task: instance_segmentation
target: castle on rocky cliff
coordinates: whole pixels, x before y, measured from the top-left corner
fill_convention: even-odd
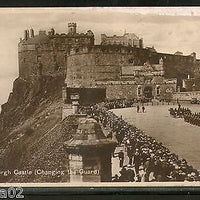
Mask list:
[[[65,85],[63,88],[63,97],[66,102],[70,102],[74,95],[78,95],[81,103],[97,102],[107,99],[139,99],[146,98],[148,99],[155,98],[159,100],[170,100],[173,92],[182,87],[181,80],[187,77],[189,73],[193,77],[193,69],[198,61],[195,52],[188,56],[184,56],[181,54],[174,54],[158,53],[150,48],[144,48],[143,39],[138,38],[135,34],[124,34],[124,36],[114,36],[108,37],[102,33],[102,40],[100,45],[94,45],[94,33],[90,30],[85,33],[77,33],[77,27],[76,23],[68,23],[68,32],[59,34],[52,28],[47,34],[46,31],[39,31],[38,35],[35,34],[33,29],[25,30],[24,34],[24,38],[20,40],[18,47],[19,61],[19,76],[24,79],[29,79],[36,76],[51,76],[62,75],[66,76]]]

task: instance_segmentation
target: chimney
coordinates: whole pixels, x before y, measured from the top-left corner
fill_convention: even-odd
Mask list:
[[[26,41],[29,37],[29,32],[30,31],[26,30],[24,32],[24,38]]]
[[[29,30],[27,30],[27,38],[29,38]]]
[[[142,38],[140,39],[139,40],[139,48],[143,48],[143,38]]]
[[[31,27],[30,32],[30,37],[33,38],[34,38],[34,31]]]

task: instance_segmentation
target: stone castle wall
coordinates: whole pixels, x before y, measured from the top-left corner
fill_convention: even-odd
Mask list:
[[[66,78],[67,86],[70,87],[95,87],[96,81],[117,80],[121,79],[120,78],[120,61],[124,56],[121,55],[116,53],[117,54],[101,53],[95,53],[91,52],[86,54],[72,55],[68,56],[67,63],[67,69]]]
[[[71,50],[67,58],[67,63],[66,82],[68,87],[96,87],[96,81],[115,81],[120,80],[121,74],[121,67],[125,65],[126,66],[132,66],[138,63],[144,64],[145,60],[146,62],[145,55],[141,60],[135,53],[135,49],[133,48],[122,47],[112,46],[106,46],[96,45],[89,48],[79,48]]]
[[[26,79],[27,78],[29,78],[31,74],[37,75],[38,71],[37,66],[37,62],[36,60],[37,56],[36,51],[33,51],[29,50],[27,51],[19,52],[18,54],[19,70],[19,76]]]
[[[177,78],[180,87],[182,83],[181,79],[185,77],[189,72],[191,75],[193,69],[194,59],[192,56],[183,56],[166,54],[150,52],[149,50],[145,49],[127,47],[111,46],[113,45],[107,46],[96,45],[89,48],[81,48],[81,47],[71,50],[67,57],[67,77],[66,81],[69,87],[77,87],[81,86],[88,87],[95,87],[95,81],[106,80],[120,80],[121,74],[121,67],[144,65],[145,62],[149,62],[153,64],[159,64],[159,60],[162,58],[164,63],[163,67],[165,72],[164,77],[169,78]]]
[[[108,100],[117,99],[133,99],[137,98],[137,85],[131,85],[125,84],[127,85],[108,85],[106,88],[106,97]]]
[[[96,45],[90,48],[78,48],[74,50],[71,50],[67,58],[67,62],[66,81],[68,87],[96,87],[96,81],[114,81],[120,80],[121,74],[121,66],[133,66],[139,64],[137,63],[144,64],[147,59],[144,55],[141,59],[137,54],[148,53],[146,50],[137,52],[134,48],[117,47],[109,46],[102,46]]]
[[[135,83],[128,82],[123,84],[119,83],[108,84],[102,85],[98,85],[99,88],[106,88],[106,97],[108,100],[119,99],[143,99],[144,97],[144,95],[143,95],[145,87],[149,87],[149,85],[152,89],[152,96],[159,100],[163,100],[163,99],[167,100],[171,100],[173,96],[173,94],[176,90],[176,84],[175,82],[171,83],[160,82],[159,84],[155,84],[157,83],[151,84],[142,84],[142,82],[140,86],[141,88],[141,94],[142,95],[138,96],[138,85],[139,84]],[[156,89],[158,85],[159,85],[160,89],[160,93],[158,96],[156,93]]]

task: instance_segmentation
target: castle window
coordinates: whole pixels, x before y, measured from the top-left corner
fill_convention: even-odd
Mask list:
[[[133,64],[134,62],[133,58],[130,58],[128,61],[129,64]]]
[[[142,87],[140,86],[138,86],[137,91],[137,95],[140,97],[142,94]]]
[[[67,55],[64,56],[64,60],[66,63],[67,59]]]
[[[41,56],[37,56],[36,59],[37,62],[40,62],[41,60]]]
[[[160,96],[160,86],[156,86],[156,95],[159,96]]]

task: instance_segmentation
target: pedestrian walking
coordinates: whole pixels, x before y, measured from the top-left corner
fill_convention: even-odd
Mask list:
[[[143,104],[142,108],[143,114],[145,112],[145,108]]]

